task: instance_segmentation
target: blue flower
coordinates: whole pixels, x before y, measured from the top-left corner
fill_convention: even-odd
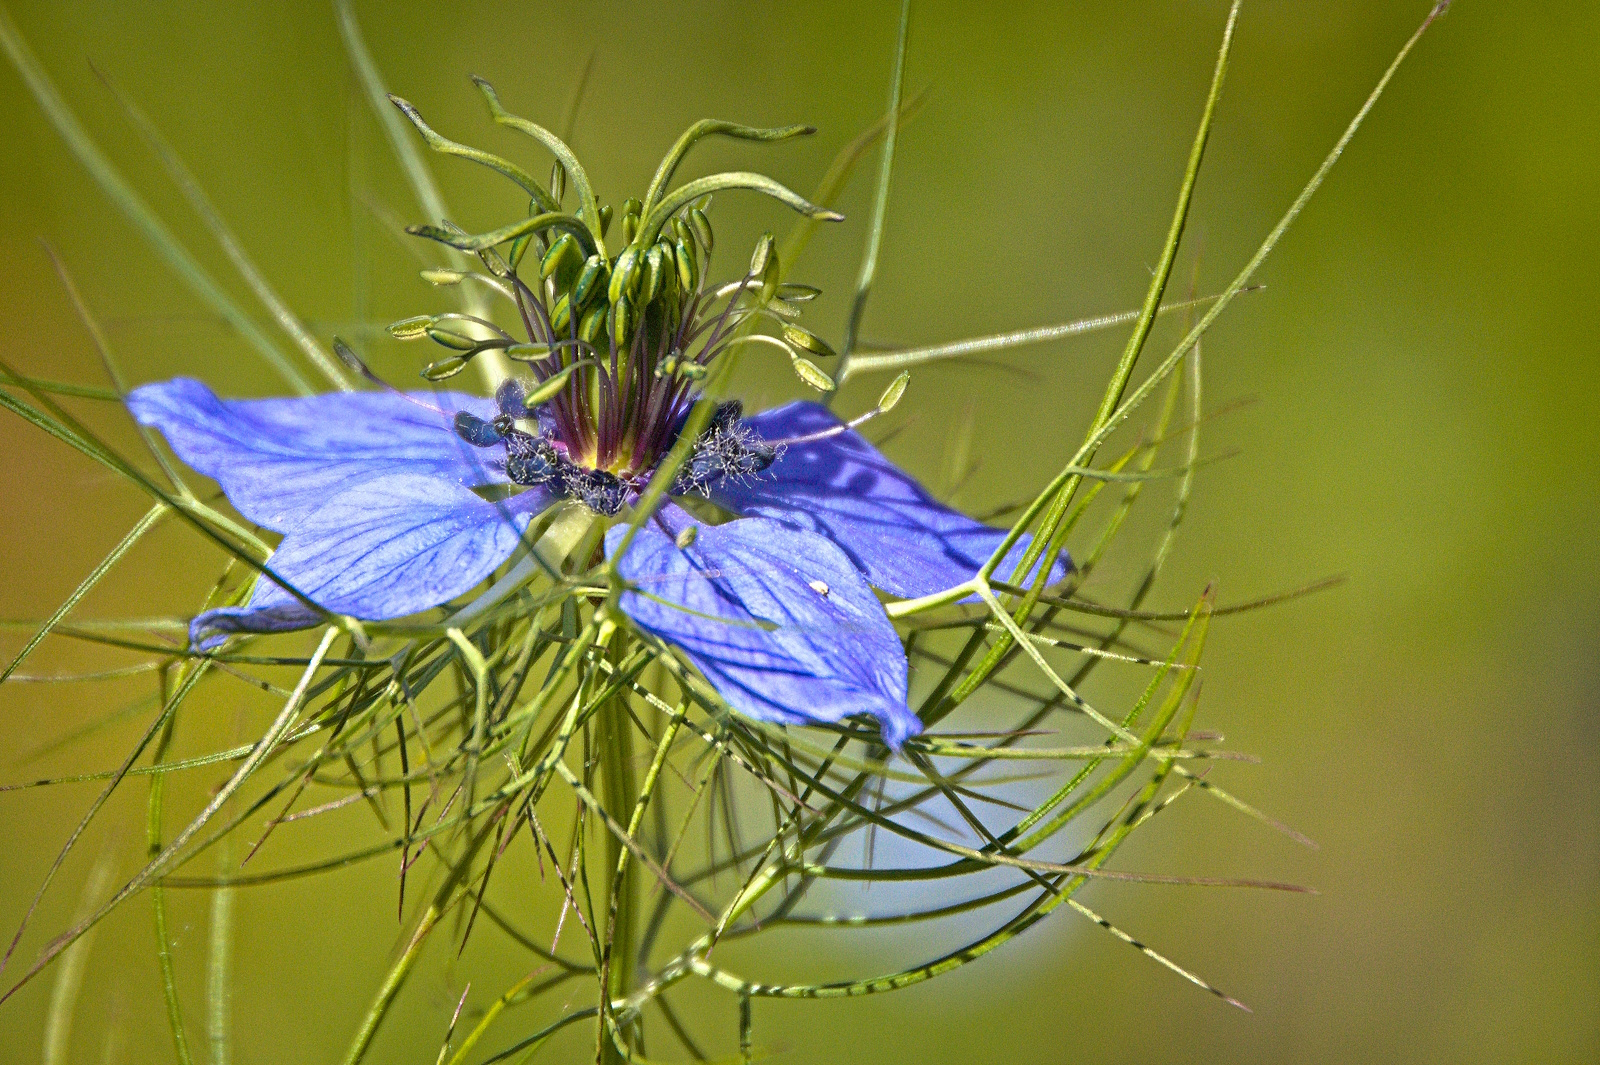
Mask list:
[[[546,190],[515,165],[478,151],[467,156],[514,181],[532,197],[528,219],[473,236],[448,223],[410,227],[412,233],[476,254],[488,272],[427,271],[434,283],[481,285],[513,306],[522,338],[478,315],[453,313],[409,318],[390,327],[397,339],[429,338],[450,351],[422,373],[443,381],[489,350],[527,365],[534,389],[508,379],[491,401],[456,392],[331,394],[298,399],[222,401],[197,380],[179,379],[138,389],[128,399],[135,418],[160,430],[183,461],[216,480],[244,517],[283,535],[270,566],[299,596],[270,580],[259,580],[247,605],[204,611],[190,626],[191,643],[208,650],[232,635],[310,627],[327,612],[376,622],[443,606],[486,580],[518,550],[530,521],[556,502],[570,500],[609,520],[633,504],[681,435],[719,356],[744,343],[779,348],[809,385],[829,387],[827,375],[809,360],[833,351],[794,321],[818,290],[782,282],[774,241],[763,236],[742,279],[718,285],[707,281],[714,239],[705,208],[715,188],[757,189],[816,219],[841,218],[770,181],[742,173],[714,175],[668,193],[671,175],[694,141],[725,128],[702,122],[678,140],[643,201],[630,198],[616,212],[626,248],[613,255],[604,247],[614,210],[597,206],[581,168],[562,160],[581,202],[576,215],[560,213],[563,181]],[[628,524],[615,524],[604,537],[608,560],[626,584],[618,605],[638,626],[677,648],[736,710],[762,721],[798,724],[872,716],[892,748],[921,727],[907,704],[907,657],[877,594],[918,598],[962,584],[985,563],[1007,535],[945,507],[821,405],[799,402],[744,418],[738,403],[722,403],[694,441],[665,501],[628,540]],[[678,503],[700,499],[733,520],[705,525]],[[409,104],[394,101],[433,145],[441,143]],[[383,384],[336,340],[341,356],[370,381]],[[496,116],[508,122],[491,87],[478,81]],[[1030,542],[1022,537],[1004,562],[1017,565]],[[761,139],[782,139],[810,129],[759,131]],[[758,322],[777,327],[777,335],[751,334]],[[1069,564],[1063,556],[1050,576],[1064,578]]]
[[[893,747],[920,727],[906,703],[907,669],[903,648],[873,589],[901,598],[930,594],[970,578],[1005,535],[937,502],[861,436],[816,403],[796,402],[746,418],[726,403],[700,439],[676,486],[739,516],[721,525],[706,525],[670,501],[642,528],[616,567],[629,586],[619,605],[641,627],[677,647],[735,709],[759,720],[797,724],[872,715]],[[159,429],[184,462],[217,481],[242,516],[284,536],[271,561],[275,573],[330,612],[368,620],[395,619],[441,605],[482,583],[515,552],[528,521],[562,497],[614,514],[633,498],[672,439],[663,435],[647,467],[618,474],[578,464],[570,456],[582,439],[565,436],[555,410],[534,420],[534,433],[518,428],[520,388],[503,386],[495,402],[459,393],[338,393],[302,398],[222,401],[198,381],[183,378],[139,388],[128,399],[137,420]],[[190,639],[200,648],[215,648],[228,634],[276,632],[314,625],[319,615],[272,581],[261,580],[247,605],[210,610],[193,619]],[[522,490],[496,503],[472,489],[510,484]],[[614,553],[627,526],[617,525],[606,536],[607,553]]]

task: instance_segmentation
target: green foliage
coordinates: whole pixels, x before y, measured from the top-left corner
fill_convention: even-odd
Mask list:
[[[593,1025],[596,1061],[640,1060],[668,1037],[704,1056],[670,1004],[675,987],[693,978],[730,993],[740,1005],[739,1053],[754,1055],[755,998],[811,999],[883,993],[935,978],[992,952],[1065,904],[1208,991],[1224,993],[1116,928],[1074,896],[1091,880],[1287,888],[1257,881],[1193,879],[1107,868],[1131,833],[1193,791],[1267,820],[1192,767],[1232,755],[1194,727],[1204,644],[1217,607],[1206,589],[1180,615],[1142,612],[1184,518],[1201,452],[1201,337],[1252,276],[1321,181],[1395,71],[1392,65],[1309,185],[1232,283],[1217,297],[1164,302],[1225,73],[1238,6],[1232,10],[1168,236],[1142,307],[1135,314],[900,352],[861,353],[856,342],[882,236],[899,125],[915,105],[901,102],[910,2],[903,7],[887,118],[844,151],[811,200],[762,175],[735,171],[670,186],[681,159],[707,135],[770,143],[811,132],[802,125],[763,130],[708,119],[691,127],[665,157],[643,199],[603,206],[564,140],[505,109],[491,86],[475,78],[495,121],[528,135],[556,160],[549,188],[519,164],[442,137],[407,102],[391,97],[432,150],[480,164],[516,183],[532,200],[528,217],[479,235],[449,225],[424,163],[395,142],[419,199],[436,217],[411,231],[475,258],[484,270],[428,270],[430,282],[517,300],[527,270],[590,344],[602,327],[619,339],[679,324],[687,303],[720,292],[745,344],[779,349],[817,390],[873,370],[901,370],[870,415],[899,409],[908,367],[1132,322],[1132,332],[1083,445],[1021,512],[1006,542],[971,580],[933,596],[888,606],[901,628],[926,729],[893,760],[868,722],[789,730],[739,717],[664,644],[630,627],[615,605],[624,585],[596,550],[599,522],[576,505],[546,517],[499,578],[473,598],[411,622],[378,624],[330,616],[311,654],[285,653],[283,638],[243,637],[216,654],[179,649],[160,627],[67,625],[81,598],[157,523],[170,514],[231,556],[207,605],[240,601],[257,578],[274,579],[264,544],[175,480],[167,490],[53,401],[53,394],[113,398],[4,372],[0,404],[152,496],[152,510],[36,631],[4,672],[10,678],[44,639],[65,636],[138,651],[157,686],[157,716],[103,786],[39,893],[113,793],[133,775],[149,776],[148,860],[136,875],[49,944],[16,986],[60,959],[64,1018],[91,929],[118,905],[143,892],[153,900],[166,1008],[179,1060],[189,1060],[163,892],[189,887],[217,891],[209,1045],[226,1055],[225,972],[234,893],[378,859],[393,862],[409,935],[355,1034],[345,1061],[359,1063],[431,938],[507,934],[541,966],[446,1032],[441,1062],[501,1061],[534,1051],[569,1024]],[[816,292],[783,278],[863,153],[880,138],[884,147],[866,249],[834,378],[804,357],[832,358],[835,348],[789,320]],[[937,927],[953,941],[919,964],[832,982],[752,978],[712,959],[718,945],[798,930],[821,936],[909,923]],[[237,313],[84,135],[2,16],[5,48],[83,161],[192,286],[234,321]],[[802,215],[786,243],[764,238],[743,278],[709,288],[711,193],[757,190]],[[423,372],[430,381],[457,375],[475,358],[549,359],[497,327],[480,302],[395,323],[394,337],[432,340],[451,352]],[[489,889],[494,870],[513,847],[528,850],[558,883],[576,930],[546,946],[519,932]],[[239,679],[282,697],[280,712],[254,742],[195,758],[165,759],[175,728],[223,699]],[[1170,517],[1133,596],[1120,605],[1091,600],[1083,585],[1121,543],[1129,514],[1158,480],[1176,482]],[[244,870],[248,858],[288,824],[361,801],[374,812],[373,842],[299,866]],[[926,883],[1010,871],[1006,887],[987,880],[964,899],[867,916],[808,910],[830,883]],[[167,778],[220,766],[231,771],[203,808],[167,841],[162,794]],[[307,360],[338,384],[344,376],[247,263],[233,261]],[[1158,313],[1205,309],[1201,318],[1139,383],[1132,381]],[[636,530],[663,496],[713,406],[702,402],[629,521]],[[952,717],[980,691],[1002,696],[1013,718],[999,731],[958,731]],[[1101,705],[1081,694],[1092,674],[1115,666],[1143,678],[1126,706]],[[1164,401],[1136,444],[1096,466],[1110,435],[1164,385]],[[878,837],[894,836],[937,864],[845,860],[855,843],[869,856]],[[368,96],[381,102],[381,87],[347,6],[340,22]],[[1015,762],[1054,785],[1038,804],[1018,805]],[[528,403],[543,402],[594,363],[573,354]],[[975,934],[960,917],[1009,902],[1012,915]],[[1069,538],[1080,566],[1062,587],[1046,583]],[[1018,572],[995,573],[1018,536],[1034,535]],[[246,334],[294,383],[304,380],[269,341]],[[205,215],[200,190],[163,147],[172,175]],[[212,875],[193,871],[206,853],[244,855]],[[230,846],[265,811],[271,821],[249,848]],[[586,1006],[561,1006],[571,982],[591,986]],[[338,793],[333,802],[298,808],[312,788]],[[288,692],[260,671],[299,670]],[[613,255],[604,240],[615,215],[624,243]],[[219,218],[207,225],[225,249],[235,245]],[[406,908],[406,888],[422,879],[429,889]],[[571,214],[561,207],[569,183],[579,203]]]

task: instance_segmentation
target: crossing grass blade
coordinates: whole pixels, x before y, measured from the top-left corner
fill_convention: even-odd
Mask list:
[[[166,170],[171,179],[242,278],[281,329],[300,349],[305,356],[335,388],[348,391],[353,388],[340,365],[316,340],[299,318],[277,293],[250,257],[189,169],[149,116],[118,88],[105,72],[91,65],[93,70]]]
[[[863,254],[858,274],[853,301],[840,347],[840,360],[837,377],[841,382],[847,377],[870,293],[875,277],[886,217],[901,115],[901,103],[912,0],[902,0],[891,78],[890,96],[879,171]]]
[[[22,77],[32,95],[79,162],[110,199],[189,288],[255,349],[300,394],[311,394],[313,388],[271,340],[233,300],[189,252],[98,147],[66,103],[18,31],[4,7],[0,5],[0,47]]]

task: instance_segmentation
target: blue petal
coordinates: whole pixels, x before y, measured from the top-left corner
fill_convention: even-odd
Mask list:
[[[485,579],[513,553],[530,518],[552,500],[549,492],[533,488],[498,504],[486,501],[466,488],[436,477],[399,473],[356,486],[329,500],[287,535],[268,562],[276,573],[329,612],[370,620],[386,620],[424,611],[466,592]],[[274,632],[316,625],[319,615],[267,577],[261,577],[247,606],[222,608],[201,613],[190,626],[191,643],[203,649],[214,647],[232,632]]]
[[[467,486],[497,481],[481,455],[452,433],[452,414],[464,410],[488,419],[494,415],[493,402],[457,393],[414,392],[414,398],[446,412],[441,416],[391,393],[334,393],[301,398],[223,401],[198,380],[180,378],[135,389],[128,397],[128,408],[140,423],[160,429],[175,453],[194,469],[218,481],[234,507],[251,521],[280,532],[290,532],[300,520],[346,488],[393,473],[425,473]]]
[[[823,439],[788,445],[765,473],[747,479],[726,478],[711,487],[711,499],[735,513],[766,516],[825,536],[845,551],[871,584],[897,597],[918,597],[943,590],[971,578],[1007,536],[938,502],[911,477],[894,465],[853,429]],[[802,437],[838,426],[841,421],[820,405],[797,401],[753,416],[745,421],[767,442]],[[995,571],[998,578],[1008,579],[1032,540],[1024,535]],[[1052,583],[1066,578],[1071,567],[1064,553],[1051,575]]]
[[[903,648],[879,601],[846,556],[828,540],[765,518],[739,519],[720,526],[700,526],[692,543],[680,549],[674,537],[695,520],[670,503],[640,530],[617,570],[637,590],[622,594],[620,607],[640,626],[680,648],[734,709],[759,720],[788,724],[836,722],[855,714],[870,714],[879,721],[885,741],[895,750],[922,725],[906,704],[907,664]],[[607,553],[614,551],[626,528],[619,526],[607,532]]]

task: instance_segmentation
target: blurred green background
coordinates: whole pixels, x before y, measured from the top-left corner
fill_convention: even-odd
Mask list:
[[[1253,1016],[1224,1006],[1068,912],[972,967],[895,995],[842,1002],[757,1003],[757,1037],[795,1061],[1579,1062],[1600,1060],[1600,555],[1594,544],[1600,489],[1600,367],[1593,333],[1600,212],[1600,6],[1568,3],[1458,5],[1424,40],[1318,197],[1261,273],[1268,290],[1239,300],[1205,342],[1208,402],[1259,401],[1206,429],[1206,451],[1243,453],[1205,471],[1158,606],[1183,607],[1211,579],[1226,603],[1344,572],[1343,588],[1214,627],[1201,720],[1263,763],[1220,768],[1217,778],[1321,842],[1311,852],[1215,804],[1189,801],[1133,839],[1123,868],[1292,880],[1317,887],[1318,898],[1138,885],[1091,884],[1089,904],[1253,1006]],[[928,343],[1135,307],[1157,256],[1226,10],[1218,0],[981,4],[931,0],[916,5],[906,80],[930,97],[904,135],[868,336]],[[322,336],[440,306],[368,205],[420,220],[348,70],[329,3],[11,2],[14,19],[93,134],[219,277],[229,272],[88,67],[91,60],[157,119],[271,279]],[[465,74],[490,76],[513,108],[557,126],[589,54],[596,64],[574,143],[606,200],[636,193],[681,127],[706,114],[764,125],[808,121],[822,132],[798,146],[703,148],[693,166],[751,165],[803,191],[884,104],[897,5],[705,3],[358,4],[387,81],[450,135],[502,151],[516,144],[488,125]],[[3,358],[41,376],[100,384],[103,374],[38,241],[61,252],[136,381],[192,372],[237,395],[277,389],[259,361],[181,287],[75,163],[9,66],[0,70],[0,271],[10,325],[0,333]],[[1425,0],[1248,3],[1176,284],[1219,288],[1251,254],[1427,9]],[[240,895],[235,1018],[237,1062],[326,1062],[342,1051],[398,936],[389,865]],[[890,452],[936,486],[949,485],[952,428],[972,406],[976,468],[956,499],[981,511],[1037,485],[1073,452],[1122,338],[1105,334],[1005,356],[1031,376],[955,364],[917,372],[905,405],[916,412]],[[135,493],[17,419],[0,419],[0,616],[46,616],[145,508]],[[72,1037],[72,1061],[168,1061],[148,905],[136,900],[98,930]],[[30,753],[139,695],[133,685],[9,686],[0,696],[3,781],[113,765],[145,718],[37,758]],[[482,938],[459,964],[437,943],[372,1060],[430,1062],[464,980],[481,1006],[526,964]],[[94,788],[74,785],[0,795],[0,928],[7,937]],[[221,559],[168,528],[79,608],[84,617],[181,612],[203,592]],[[94,858],[107,852],[125,877],[143,858],[143,784],[115,799],[41,908],[8,977],[70,919]],[[813,318],[836,338],[862,237],[870,183],[859,179],[796,273],[829,291]],[[485,229],[524,207],[489,174],[448,160],[435,169],[461,222]],[[39,1061],[50,979],[0,1006],[0,1063]],[[203,998],[206,900],[181,891],[174,899],[176,966],[197,1021]],[[719,251],[789,224],[779,209],[725,195],[718,203]],[[245,699],[183,740],[187,750],[226,743],[259,712]],[[750,366],[743,390],[759,402],[795,392],[786,368]],[[108,663],[107,655],[62,643],[34,658],[36,673]],[[730,1000],[705,996],[699,1022],[723,1036],[735,1021]],[[366,829],[355,819],[306,833],[308,854]],[[373,362],[397,377],[413,353],[374,342]],[[844,399],[862,410],[884,382],[865,381]],[[99,407],[97,421],[132,448],[114,413]],[[851,971],[882,967],[857,943]]]

